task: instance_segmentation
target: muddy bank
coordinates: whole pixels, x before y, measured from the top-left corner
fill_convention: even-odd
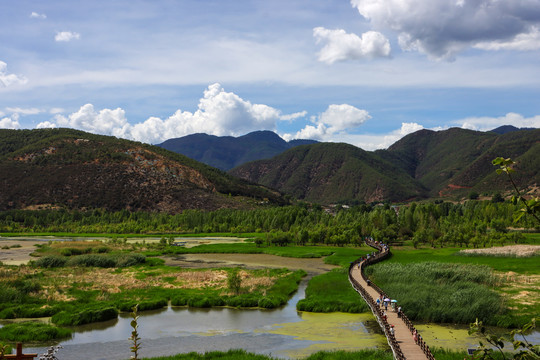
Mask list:
[[[186,254],[172,257],[170,256],[162,257],[165,261],[165,265],[189,268],[207,268],[230,267],[240,266],[248,269],[273,268],[286,268],[292,270],[302,269],[311,274],[318,274],[327,272],[338,267],[334,265],[325,264],[323,258],[294,258],[263,254]]]

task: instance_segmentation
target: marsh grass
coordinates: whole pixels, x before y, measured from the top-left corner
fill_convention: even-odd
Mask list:
[[[26,343],[31,342],[41,342],[69,338],[73,335],[70,329],[58,327],[43,323],[37,322],[22,322],[18,323],[8,324],[0,328],[0,340],[14,342],[22,342]]]
[[[70,254],[69,257],[65,256],[59,256],[53,255],[41,257],[34,261],[33,265],[37,267],[48,268],[71,266],[94,267],[106,268],[123,267],[127,267],[145,263],[147,258],[144,255],[136,253],[132,254],[123,253],[105,254],[90,254],[76,255]]]
[[[366,272],[376,284],[383,288],[392,299],[397,299],[406,314],[410,319],[440,323],[471,323],[478,319],[487,324],[497,325],[498,319],[507,313],[502,297],[497,293],[489,288],[498,281],[489,267],[431,262],[400,264],[383,262],[367,268]]]
[[[337,311],[355,313],[370,311],[367,305],[350,284],[348,278],[348,268],[341,268],[335,269],[325,274],[319,275],[311,279],[307,286],[305,299],[300,300],[297,304],[297,309],[301,311],[320,312],[332,312]]]

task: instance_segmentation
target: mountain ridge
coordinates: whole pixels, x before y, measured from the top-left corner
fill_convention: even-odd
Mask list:
[[[278,192],[234,178],[224,172],[183,156],[155,146],[112,137],[91,134],[71,129],[40,129],[36,130],[0,130],[0,185],[3,190],[0,194],[0,210],[17,209],[45,204],[64,206],[70,208],[97,208],[176,212],[188,209],[198,209],[215,210],[221,208],[234,208],[249,207],[261,201],[269,201],[279,204],[285,203]]]
[[[326,154],[311,156],[308,164],[303,161],[308,158],[304,153],[320,153],[316,148],[321,144],[309,145],[288,150],[272,159],[255,161],[237,167],[229,171],[232,175],[273,188],[303,200],[325,203],[366,201],[405,201],[433,197],[464,196],[471,191],[484,192],[505,191],[510,186],[506,177],[496,176],[491,160],[499,156],[514,158],[518,171],[514,177],[519,186],[526,188],[536,188],[540,180],[540,129],[513,131],[500,134],[493,132],[481,132],[457,128],[447,130],[437,131],[423,129],[404,137],[385,150],[367,152],[352,146],[344,148],[342,144],[323,143]],[[345,191],[339,191],[336,184],[349,181],[349,186],[341,186]],[[312,186],[318,180],[326,185],[317,187]],[[306,169],[320,169],[306,173]],[[321,169],[333,169],[330,173]],[[364,180],[370,179],[370,185]]]

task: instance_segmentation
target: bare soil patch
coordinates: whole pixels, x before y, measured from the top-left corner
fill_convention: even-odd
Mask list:
[[[510,246],[496,247],[481,249],[469,249],[459,251],[465,253],[469,253],[483,255],[505,256],[528,257],[540,254],[540,245],[512,245]]]
[[[275,268],[286,268],[292,270],[302,269],[311,274],[318,274],[330,271],[339,266],[325,264],[323,258],[294,258],[263,254],[186,254],[173,257],[163,257],[166,265],[183,267],[188,268],[202,268],[233,267],[240,266],[248,269]]]
[[[32,257],[29,255],[36,249],[35,244],[43,244],[47,242],[47,240],[0,240],[0,260],[3,264],[10,265],[17,265],[26,264]],[[9,247],[9,249],[2,249],[2,247]],[[11,247],[15,245],[21,247]]]

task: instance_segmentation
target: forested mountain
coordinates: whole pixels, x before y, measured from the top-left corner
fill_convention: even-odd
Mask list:
[[[124,209],[175,212],[187,209],[250,208],[264,199],[274,203],[284,203],[280,195],[261,186],[247,183],[218,170],[183,156],[158,147],[112,137],[95,135],[71,129],[10,130],[1,129],[0,137],[0,210],[28,208],[43,206],[56,206],[80,209],[85,208],[102,208],[110,210]]]
[[[257,131],[239,137],[225,136],[221,137],[199,133],[185,136],[180,138],[170,139],[162,143],[157,145],[174,152],[182,154],[196,160],[225,171],[247,162],[262,159],[270,158],[281,153],[286,150],[299,145],[310,144],[317,143],[313,140],[295,140],[288,142],[284,140],[272,131]]]
[[[497,156],[510,157],[517,161],[515,179],[521,187],[535,190],[540,182],[540,129],[515,131],[498,134],[494,132],[481,132],[454,128],[443,131],[422,130],[406,136],[386,150],[367,152],[350,145],[331,143],[308,145],[289,150],[271,159],[257,161],[240,166],[230,171],[233,175],[274,188],[301,199],[324,203],[359,200],[368,202],[385,200],[396,201],[405,201],[412,198],[456,196],[463,196],[472,191],[495,193],[509,188],[508,178],[496,175],[491,161]]]
[[[473,191],[484,192],[502,191],[509,187],[508,179],[495,173],[495,169],[491,162],[495,158],[499,156],[512,159],[518,163],[516,167],[519,171],[514,175],[516,180],[521,187],[533,188],[540,183],[540,129],[515,131],[502,134],[491,132],[483,132],[454,128],[442,131],[421,130],[405,137],[391,146],[386,150],[376,152],[382,157],[396,165],[400,166],[423,186],[429,190],[429,195],[433,197]]]
[[[428,192],[403,169],[379,157],[376,153],[365,151],[352,145],[340,143],[321,143],[312,145],[305,145],[291,149],[271,159],[252,162],[233,169],[230,173],[236,176],[274,188],[300,199],[326,204],[342,201],[346,202],[354,200],[370,202],[387,200],[394,201],[422,197]]]

